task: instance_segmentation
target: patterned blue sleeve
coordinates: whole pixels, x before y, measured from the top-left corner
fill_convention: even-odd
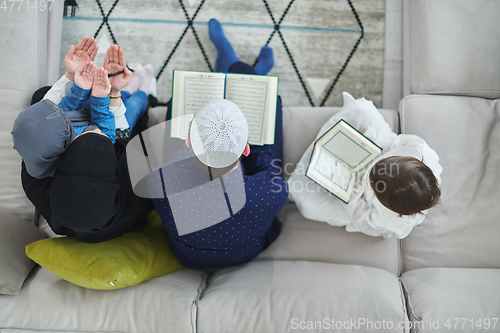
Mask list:
[[[72,87],[70,93],[64,97],[63,101],[59,105],[59,107],[64,110],[68,110],[72,111],[79,110],[83,108],[83,104],[87,101],[90,95],[91,89],[83,89],[76,85],[76,82]]]
[[[98,126],[101,131],[110,138],[114,145],[115,141],[116,127],[114,114],[109,110],[110,99],[109,96],[103,97],[97,97],[90,95],[90,102],[91,120],[94,124]]]

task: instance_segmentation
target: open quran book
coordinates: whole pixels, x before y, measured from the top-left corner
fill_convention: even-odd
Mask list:
[[[340,120],[315,142],[309,165],[306,172],[306,176],[333,194],[346,203],[349,201],[356,178],[356,173],[366,166],[381,154],[382,149],[367,138],[343,120]]]
[[[190,118],[181,116],[191,114],[195,115],[205,104],[211,101],[222,98],[232,101],[241,109],[247,120],[249,128],[249,143],[255,145],[274,144],[277,99],[278,77],[259,75],[204,72],[174,70],[172,88],[172,117],[171,136],[186,139]]]

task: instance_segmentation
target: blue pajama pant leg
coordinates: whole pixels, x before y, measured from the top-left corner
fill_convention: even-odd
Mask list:
[[[125,116],[129,125],[130,126],[130,134],[140,118],[144,115],[147,110],[148,102],[148,95],[140,90],[132,94],[126,91],[121,91],[121,95],[122,101],[126,108]]]

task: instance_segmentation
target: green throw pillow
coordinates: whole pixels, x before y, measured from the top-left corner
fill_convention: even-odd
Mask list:
[[[26,246],[26,255],[41,266],[70,282],[83,287],[100,290],[106,290],[117,289],[135,285],[147,280],[165,275],[171,272],[185,268],[175,257],[168,243],[166,232],[163,227],[159,216],[155,211],[149,214],[146,228],[140,233],[134,232],[128,233],[120,237],[99,243],[87,243],[78,241],[73,237],[43,239]]]

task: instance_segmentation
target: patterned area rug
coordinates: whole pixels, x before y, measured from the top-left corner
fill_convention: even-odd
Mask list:
[[[262,46],[268,44],[274,50],[275,66],[269,74],[279,76],[279,91],[285,106],[342,106],[341,91],[349,91],[355,98],[364,97],[373,101],[376,106],[381,106],[383,69],[385,0],[183,0],[156,0],[146,1],[124,0],[76,0],[75,16],[71,17],[71,6],[67,9],[68,15],[64,20],[61,53],[61,76],[64,71],[63,58],[71,44],[76,44],[84,36],[95,36],[99,42],[100,51],[96,59],[97,65],[102,65],[105,51],[110,44],[117,43],[125,52],[128,63],[153,64],[158,80],[158,100],[166,103],[171,97],[172,70],[177,69],[211,71],[216,57],[216,51],[208,36],[208,22],[213,16],[221,22],[226,36],[242,61],[254,64]]]

